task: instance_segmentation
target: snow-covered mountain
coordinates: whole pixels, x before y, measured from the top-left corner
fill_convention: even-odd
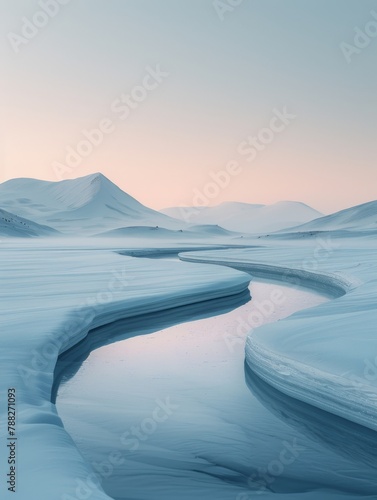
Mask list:
[[[169,229],[181,229],[182,223],[144,206],[131,196],[124,192],[102,174],[94,174],[80,178],[55,182],[42,181],[34,179],[22,178],[10,180],[0,185],[0,206],[7,211],[14,213],[19,217],[30,218],[39,224],[48,225],[64,233],[75,233],[80,235],[97,234],[104,231],[127,226],[162,226]]]
[[[11,237],[23,237],[46,236],[57,236],[59,233],[53,228],[43,225],[38,224],[32,221],[1,209],[0,210],[0,235]]]
[[[252,204],[233,202],[228,202],[212,207],[175,207],[164,209],[161,212],[172,217],[188,222],[196,224],[206,224],[219,225],[224,228],[231,231],[246,233],[260,233],[271,232],[302,224],[322,216],[323,214],[305,204],[298,202],[285,201],[269,205]]]
[[[296,231],[314,231],[318,230],[322,231],[333,230],[356,230],[377,229],[377,200],[376,200],[346,209],[340,211],[323,217],[318,218],[306,224],[293,228]]]

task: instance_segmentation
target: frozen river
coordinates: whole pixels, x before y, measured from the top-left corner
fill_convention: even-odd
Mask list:
[[[143,500],[210,499],[248,500],[259,497],[297,499],[376,498],[377,489],[376,464],[376,438],[373,432],[286,397],[257,380],[244,366],[244,347],[246,335],[251,329],[266,323],[277,321],[302,309],[315,306],[329,299],[310,291],[265,281],[253,281],[250,287],[251,301],[245,296],[162,313],[133,321],[129,320],[105,327],[94,333],[91,343],[85,342],[62,358],[57,370],[58,387],[57,408],[65,426],[83,455],[101,477],[104,490],[115,499]],[[117,342],[106,345],[100,340],[110,336]],[[224,308],[233,309],[220,314]]]

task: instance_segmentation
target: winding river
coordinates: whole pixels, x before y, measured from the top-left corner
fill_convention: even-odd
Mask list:
[[[373,432],[293,400],[272,389],[244,369],[244,345],[247,331],[262,324],[277,321],[299,310],[317,305],[328,299],[314,292],[267,281],[254,281],[250,285],[251,301],[245,296],[193,306],[112,325],[93,333],[91,343],[84,343],[62,359],[56,373],[57,408],[67,430],[83,455],[102,478],[102,486],[108,495],[117,500],[202,500],[211,499],[247,500],[261,496],[265,498],[304,499],[376,498],[377,487],[376,466],[376,438]],[[113,342],[103,346],[104,338]]]

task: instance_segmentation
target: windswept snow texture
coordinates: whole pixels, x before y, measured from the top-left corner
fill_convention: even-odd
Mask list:
[[[343,210],[327,216],[322,217],[300,226],[294,229],[301,231],[306,231],[319,230],[323,231],[330,230],[340,230],[342,229],[360,231],[361,230],[377,230],[377,200],[376,200]]]
[[[59,233],[55,230],[49,227],[38,224],[32,221],[16,215],[7,211],[0,209],[0,235],[10,237],[25,237],[48,236],[57,236]]]
[[[54,370],[58,355],[82,340],[92,329],[121,319],[220,297],[231,296],[246,290],[250,279],[249,275],[225,268],[130,258],[105,250],[87,249],[89,250],[48,248],[47,239],[43,250],[40,243],[34,247],[30,243],[20,250],[12,239],[2,243],[2,257],[0,261],[1,288],[0,341],[1,390],[0,416],[3,427],[7,415],[6,396],[8,388],[16,388],[17,406],[17,433],[19,448],[17,499],[59,500],[89,498],[87,490],[89,484],[91,500],[102,500],[110,498],[94,485],[95,477],[65,430],[54,406],[50,401]],[[2,480],[0,486],[1,498],[9,498],[14,494],[7,491],[6,481]],[[0,456],[0,467],[4,476],[8,468],[5,451]]]
[[[181,255],[182,260],[224,263],[250,272],[255,275],[278,277],[288,282],[325,289],[336,298],[315,308],[299,312],[284,321],[260,327],[249,335],[246,347],[246,358],[248,366],[265,381],[286,394],[377,431],[377,337],[376,333],[377,315],[376,295],[377,291],[377,242],[366,237],[334,239],[328,234],[299,244],[297,240],[285,245],[279,244],[269,248],[199,252]]]
[[[93,174],[85,177],[57,182],[50,182],[32,179],[13,179],[0,185],[0,206],[23,217],[32,219],[38,223],[48,225],[64,233],[70,234],[91,235],[126,226],[161,226],[171,229],[178,229],[182,228],[182,223],[146,207],[120,189],[102,174]]]
[[[162,210],[163,213],[189,223],[196,224],[203,224],[218,225],[230,231],[245,233],[261,233],[272,232],[305,223],[314,219],[322,216],[322,214],[305,204],[298,202],[283,201],[272,205],[264,205],[230,202],[223,203],[214,207],[183,207],[169,208]]]

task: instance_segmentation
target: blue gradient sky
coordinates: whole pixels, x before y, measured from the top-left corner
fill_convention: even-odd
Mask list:
[[[65,164],[66,146],[76,147],[83,138],[83,129],[94,129],[104,117],[112,121],[114,130],[76,167],[64,174],[64,178],[73,178],[100,171],[137,199],[154,208],[192,204],[195,193],[202,192],[211,180],[210,172],[221,170],[231,161],[238,161],[241,171],[207,203],[214,204],[231,200],[255,203],[270,203],[287,199],[303,201],[326,213],[376,198],[377,36],[347,63],[340,47],[341,42],[353,43],[355,25],[362,28],[373,19],[369,11],[377,9],[377,0],[245,0],[220,20],[211,0],[70,0],[16,55],[7,37],[10,32],[21,34],[23,15],[31,19],[40,8],[35,0],[1,0],[2,11],[1,30],[5,44],[1,79],[4,98],[3,129],[2,181],[14,177],[34,177],[51,180],[59,180],[52,166],[56,161]],[[297,117],[250,162],[238,152],[239,143],[268,126],[275,110],[285,108]],[[110,107],[122,93],[128,93],[143,80],[147,66],[157,66],[169,74],[123,121]]]

